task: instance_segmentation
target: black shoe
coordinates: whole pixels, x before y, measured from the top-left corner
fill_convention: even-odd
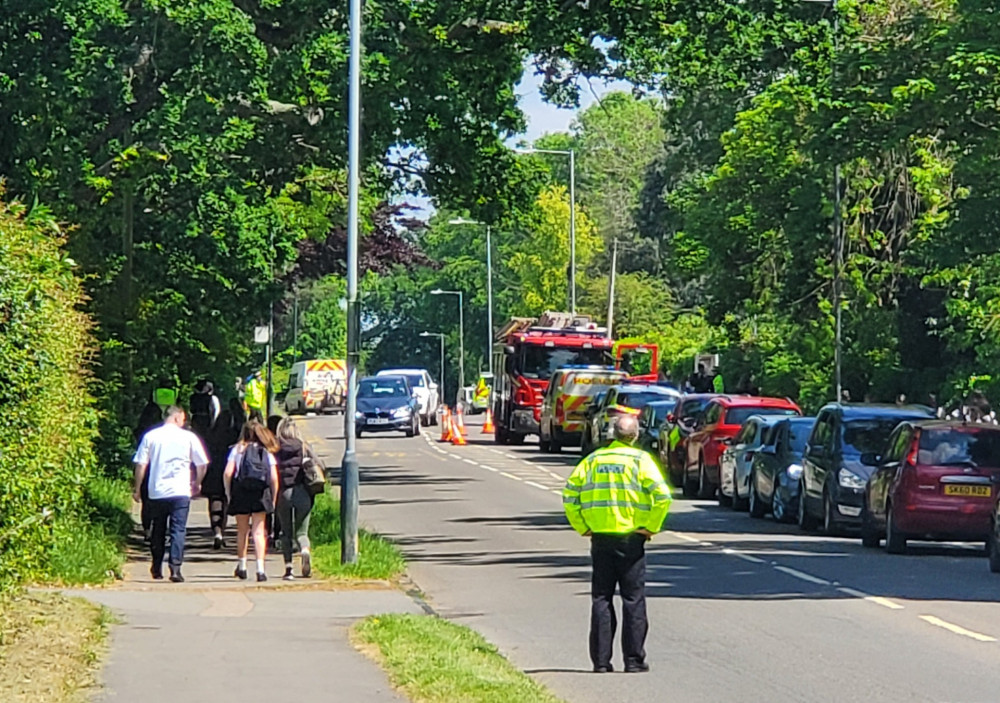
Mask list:
[[[288,581],[293,581],[294,579],[293,570],[291,566],[287,566],[284,573],[283,580]]]
[[[225,542],[221,536],[215,536],[213,542],[213,550],[217,551],[221,549],[225,546]]]
[[[614,672],[614,668],[611,664],[607,664],[609,665],[595,666],[593,670],[594,673],[609,673]]]
[[[164,576],[163,577],[162,567],[158,568],[154,566],[150,568],[151,577],[155,580],[163,580]]]
[[[237,568],[234,573],[235,576],[241,580],[246,580],[248,576],[246,569],[242,569],[238,567]]]
[[[183,583],[185,580],[180,571],[171,571],[170,581],[176,583]]]
[[[649,664],[645,662],[638,663],[629,664],[625,666],[625,673],[644,673],[650,670]]]
[[[266,573],[262,572],[257,572],[256,577],[257,582],[263,582],[267,581],[267,577]]]

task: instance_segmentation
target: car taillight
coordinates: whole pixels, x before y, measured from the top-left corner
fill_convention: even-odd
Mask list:
[[[919,432],[917,432],[912,442],[911,447],[906,459],[906,464],[912,467],[917,467],[919,444]]]
[[[555,406],[555,415],[558,422],[563,422],[564,418],[564,399],[565,398],[561,397],[557,399]]]

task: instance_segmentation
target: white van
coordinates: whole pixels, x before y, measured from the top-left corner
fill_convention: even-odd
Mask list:
[[[343,412],[347,386],[346,361],[337,359],[299,361],[290,370],[288,390],[284,400],[284,409],[287,414],[314,412]]]
[[[397,375],[406,377],[414,397],[417,399],[421,426],[437,425],[437,410],[439,403],[438,385],[434,382],[427,370],[420,368],[396,368],[394,369],[383,369],[377,372],[376,376]]]

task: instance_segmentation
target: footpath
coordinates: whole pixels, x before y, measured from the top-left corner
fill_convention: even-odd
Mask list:
[[[385,673],[351,646],[347,633],[354,622],[369,615],[384,613],[421,613],[421,608],[402,592],[386,584],[329,582],[315,578],[284,582],[281,554],[269,555],[266,568],[270,580],[262,584],[235,579],[234,526],[227,534],[229,547],[212,552],[206,502],[198,499],[192,503],[184,568],[185,584],[151,580],[148,553],[135,543],[123,581],[106,588],[65,591],[108,607],[120,619],[111,632],[110,650],[101,674],[102,689],[95,699],[100,703],[224,703],[231,700],[246,703],[316,700],[390,702],[405,700],[392,690]]]

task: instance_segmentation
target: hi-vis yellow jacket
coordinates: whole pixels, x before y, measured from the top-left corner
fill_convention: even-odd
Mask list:
[[[573,528],[582,535],[587,532],[613,534],[627,534],[643,528],[653,533],[660,531],[668,512],[672,497],[657,465],[648,453],[615,440],[610,446],[595,451],[581,461],[570,476],[563,491],[563,502],[566,515]]]

